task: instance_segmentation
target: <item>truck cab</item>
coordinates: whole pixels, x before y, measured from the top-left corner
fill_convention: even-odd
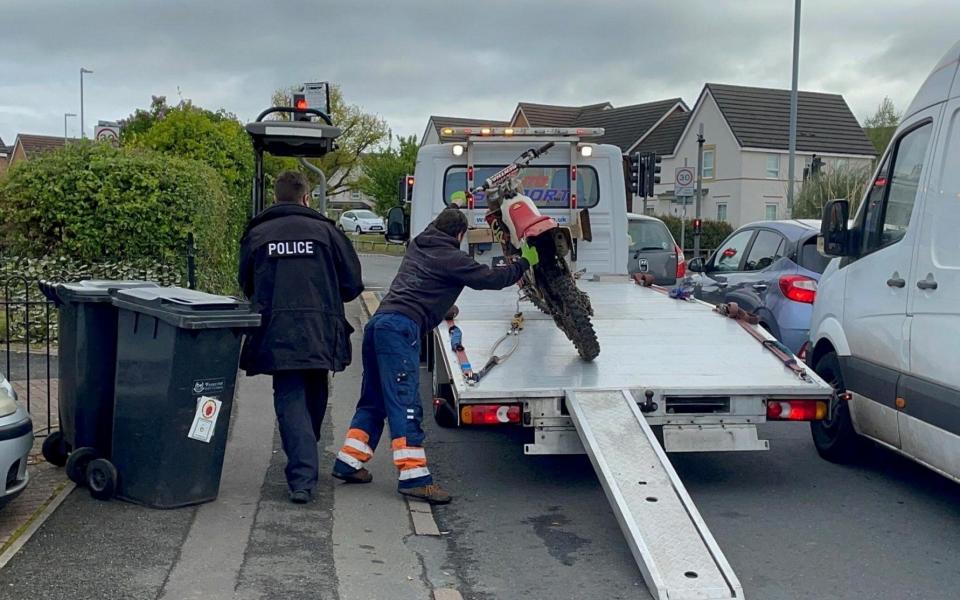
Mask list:
[[[807,362],[825,379],[847,395],[832,412],[833,419],[811,423],[814,442],[822,457],[838,462],[854,457],[863,438],[867,437],[960,482],[960,371],[956,368],[960,344],[960,169],[960,42],[937,64],[912,102],[879,164],[852,221],[847,200],[832,200],[825,206],[820,243],[823,254],[835,257],[821,277],[811,325],[811,348]]]

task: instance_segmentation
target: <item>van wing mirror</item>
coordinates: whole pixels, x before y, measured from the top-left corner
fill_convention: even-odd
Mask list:
[[[827,257],[844,257],[853,255],[852,238],[849,226],[849,201],[845,199],[831,199],[824,206],[821,225],[821,232],[818,238],[818,249],[821,254]]]
[[[687,271],[696,273],[700,273],[704,272],[704,262],[702,257],[696,257],[687,261]]]
[[[409,228],[409,220],[402,206],[395,206],[388,211],[385,235],[386,241],[393,243],[404,243],[408,240],[410,235]]]

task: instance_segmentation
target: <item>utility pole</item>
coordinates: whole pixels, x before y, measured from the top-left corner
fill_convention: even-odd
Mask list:
[[[787,199],[787,218],[792,218],[794,202],[794,190],[797,126],[798,94],[799,39],[800,33],[801,0],[795,0],[793,52],[791,98],[790,107],[789,134],[789,153]]]
[[[80,70],[80,121],[81,139],[85,138],[84,121],[84,95],[83,86],[84,74],[92,74],[94,71],[81,67]]]
[[[67,117],[74,117],[78,116],[74,113],[64,113],[64,145],[66,146],[68,138],[67,121]]]
[[[695,218],[700,220],[701,216],[702,186],[703,175],[702,177],[703,149],[705,140],[704,135],[704,125],[700,122],[697,137],[698,151],[697,174],[697,183],[695,213]],[[700,257],[700,235],[694,232],[694,258]]]

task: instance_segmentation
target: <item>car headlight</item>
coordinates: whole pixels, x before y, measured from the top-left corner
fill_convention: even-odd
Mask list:
[[[18,408],[16,394],[9,382],[5,380],[0,380],[0,417],[4,417],[16,412]]]

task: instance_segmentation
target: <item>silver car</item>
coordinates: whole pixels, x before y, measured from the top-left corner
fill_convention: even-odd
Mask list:
[[[25,408],[18,402],[15,390],[0,372],[0,476],[0,506],[2,506],[25,489],[29,479],[27,469],[28,456],[33,446],[33,428],[31,419]]]
[[[656,285],[673,286],[678,279],[684,277],[686,272],[686,265],[683,253],[665,224],[659,219],[638,214],[628,213],[628,232],[629,242],[628,271],[631,275],[638,272],[654,274]]]
[[[358,234],[365,233],[383,233],[385,228],[383,219],[369,210],[357,209],[344,212],[339,218],[338,225],[341,231]]]

